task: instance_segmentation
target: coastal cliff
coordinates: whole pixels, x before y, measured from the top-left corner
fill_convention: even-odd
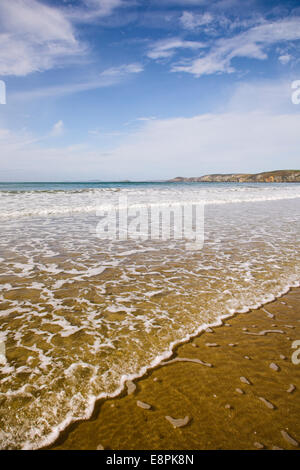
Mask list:
[[[278,171],[273,171],[254,174],[246,174],[242,173],[232,174],[214,174],[206,175],[199,177],[177,177],[173,179],[169,180],[169,182],[231,182],[248,183],[252,182],[267,183],[287,183],[300,182],[300,170],[276,170]]]

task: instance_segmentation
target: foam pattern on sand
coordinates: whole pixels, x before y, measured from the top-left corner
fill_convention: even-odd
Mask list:
[[[9,217],[3,219],[0,236],[1,247],[0,281],[1,285],[0,323],[1,341],[5,342],[7,362],[0,365],[0,448],[36,448],[53,441],[70,422],[91,416],[96,398],[117,395],[127,381],[143,374],[150,367],[169,357],[175,344],[188,338],[211,325],[219,324],[221,319],[236,312],[246,312],[274,299],[299,282],[299,233],[298,200],[292,198],[275,201],[245,202],[226,206],[210,205],[205,212],[205,242],[203,250],[192,252],[186,251],[184,241],[133,241],[119,242],[100,240],[96,238],[94,229],[98,221],[96,215],[81,213],[71,216],[41,217]],[[27,193],[21,197],[35,199],[37,194]],[[15,206],[14,211],[24,211],[23,207]],[[9,212],[13,213],[13,203],[9,202]],[[18,197],[20,193],[3,197]],[[180,197],[175,190],[174,199]]]

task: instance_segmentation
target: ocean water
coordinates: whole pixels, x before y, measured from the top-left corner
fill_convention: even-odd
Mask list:
[[[238,312],[247,312],[278,297],[291,287],[299,285],[300,184],[161,183],[1,183],[0,188],[0,346],[0,449],[38,448],[53,441],[71,421],[90,417],[97,398],[118,395],[127,379],[140,376],[170,354],[174,345],[191,337],[210,325],[220,324],[221,319]],[[144,208],[204,204],[204,244],[201,250],[186,249],[186,239],[156,239],[132,240],[99,239],[96,232],[100,211],[109,211],[124,196],[137,212]]]

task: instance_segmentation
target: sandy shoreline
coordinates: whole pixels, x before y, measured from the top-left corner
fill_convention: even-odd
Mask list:
[[[169,364],[158,366],[141,379],[134,381],[136,388],[129,386],[130,394],[124,391],[119,397],[98,402],[90,420],[75,423],[68,428],[50,448],[55,449],[94,449],[98,447],[108,449],[247,449],[267,448],[298,449],[300,444],[300,365],[293,364],[291,357],[295,350],[291,348],[293,342],[300,339],[300,289],[293,289],[286,295],[260,309],[236,316],[224,321],[224,325],[201,334],[189,342],[177,347]],[[172,423],[166,416],[186,421]],[[145,403],[151,405],[151,409],[146,409]],[[186,424],[180,428],[172,425]]]

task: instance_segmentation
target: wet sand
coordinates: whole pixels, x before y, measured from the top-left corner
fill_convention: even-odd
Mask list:
[[[286,295],[260,309],[225,320],[221,327],[216,327],[177,347],[170,361],[152,370],[144,377],[129,384],[127,389],[117,398],[99,401],[90,420],[75,423],[68,428],[51,447],[51,449],[137,449],[196,449],[300,449],[300,365],[292,363],[292,343],[300,338],[300,289],[293,289]]]

